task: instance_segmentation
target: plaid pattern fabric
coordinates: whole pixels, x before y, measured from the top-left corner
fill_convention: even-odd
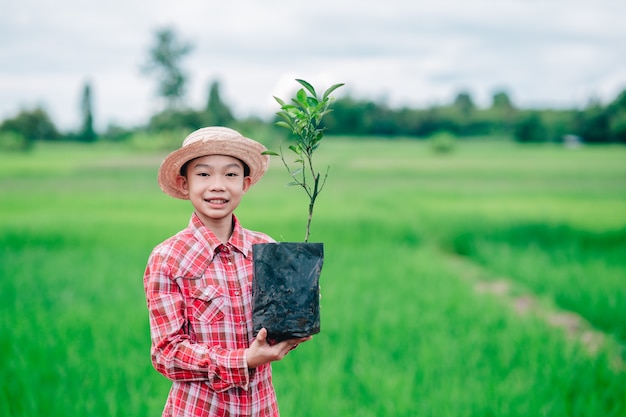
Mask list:
[[[194,213],[187,228],[155,247],[150,256],[144,276],[144,285],[147,301],[151,334],[151,357],[155,369],[173,382],[162,416],[279,416],[275,393],[272,383],[271,366],[267,364],[254,369],[248,369],[245,358],[245,350],[252,343],[252,306],[251,283],[253,273],[252,244],[273,242],[267,235],[242,228],[235,216],[233,233],[227,245],[222,244]]]

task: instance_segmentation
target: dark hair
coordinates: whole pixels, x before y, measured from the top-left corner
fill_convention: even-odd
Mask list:
[[[180,170],[180,175],[187,177],[187,170],[190,163],[197,158],[195,158],[188,161],[184,164],[182,166]],[[244,162],[238,158],[234,158],[236,159],[242,163],[244,172],[244,176],[250,176],[250,169],[248,165]]]

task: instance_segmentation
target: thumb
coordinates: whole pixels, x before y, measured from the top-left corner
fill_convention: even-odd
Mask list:
[[[267,330],[264,328],[263,328],[259,330],[259,331],[256,338],[260,343],[264,343],[266,342],[267,334]]]

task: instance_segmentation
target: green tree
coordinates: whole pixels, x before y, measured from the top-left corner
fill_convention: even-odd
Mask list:
[[[514,131],[514,136],[517,141],[525,143],[532,142],[544,142],[546,139],[546,129],[538,111],[530,111],[521,116],[516,125]]]
[[[5,120],[0,126],[0,132],[12,132],[21,135],[30,147],[32,143],[38,140],[49,141],[59,140],[61,136],[48,114],[42,107],[37,107],[31,110],[23,110],[13,118]]]
[[[156,132],[165,131],[173,131],[182,130],[191,131],[196,130],[206,125],[206,118],[204,112],[191,109],[167,109],[152,116],[148,124],[148,131]]]
[[[508,134],[513,130],[517,111],[507,92],[503,91],[498,91],[493,94],[491,108],[485,111],[485,116],[489,124],[491,124],[491,131]]]
[[[475,134],[476,130],[474,124],[476,113],[476,107],[469,93],[467,92],[460,92],[456,97],[452,105],[449,109],[443,109],[442,115],[444,115],[443,126],[436,130],[454,132],[459,135],[464,136]]]
[[[623,90],[618,96],[608,107],[608,111],[610,112],[609,129],[612,140],[622,143],[626,143],[626,90]]]
[[[626,144],[626,109],[621,109],[615,113],[611,118],[609,126],[611,136],[614,141]]]
[[[81,101],[81,105],[82,125],[76,139],[83,142],[92,142],[96,141],[97,137],[93,124],[92,96],[90,83],[86,82],[84,86]]]
[[[156,73],[158,81],[158,95],[165,99],[168,109],[172,109],[180,106],[183,100],[187,78],[181,67],[181,60],[192,51],[193,47],[190,43],[181,41],[173,28],[163,28],[156,31],[156,36],[155,43],[150,50],[148,61],[143,70],[147,73]]]
[[[492,109],[497,110],[504,112],[508,112],[514,110],[514,106],[506,91],[496,91],[492,97]]]
[[[365,123],[367,102],[361,100],[357,100],[349,96],[335,100],[334,111],[328,114],[324,120],[324,124],[328,129],[333,131],[337,134],[365,135],[370,133],[367,128]]]
[[[578,126],[578,134],[582,137],[585,142],[592,143],[601,143],[610,141],[611,136],[610,131],[610,119],[609,112],[597,101],[592,101],[583,111],[578,114],[577,122]]]
[[[470,94],[467,92],[460,92],[454,100],[453,107],[458,111],[465,117],[469,117],[474,110],[475,110],[475,106],[472,99]]]
[[[199,110],[188,108],[168,108],[152,116],[147,127],[150,132],[166,131],[195,130],[208,125],[215,125],[226,126],[231,124],[235,120],[228,106],[222,100],[220,95],[218,82],[213,82],[210,87],[208,95],[207,103],[204,109]]]
[[[217,81],[213,81],[210,85],[206,109],[207,117],[207,124],[212,125],[225,126],[232,122],[234,118],[230,109],[223,101],[220,94],[220,83]]]

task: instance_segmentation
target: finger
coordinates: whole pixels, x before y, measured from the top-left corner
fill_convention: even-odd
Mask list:
[[[287,342],[291,343],[289,344],[298,343],[296,344],[302,343],[308,341],[312,339],[312,336],[308,336],[306,337],[294,339],[289,339]]]
[[[257,341],[261,342],[259,343],[265,343],[266,341],[267,335],[267,331],[265,328],[261,328],[263,329],[260,329],[256,337]]]
[[[290,344],[286,346],[286,350],[284,350],[283,356],[287,356],[286,355],[297,347],[297,344]]]

